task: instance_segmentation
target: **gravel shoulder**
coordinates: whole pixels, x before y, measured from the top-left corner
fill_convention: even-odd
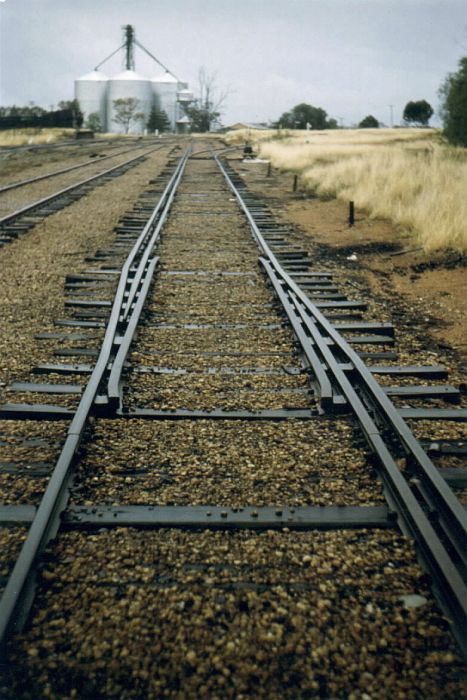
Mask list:
[[[465,292],[467,284],[466,260],[454,251],[441,251],[428,254],[414,246],[408,233],[387,221],[371,218],[361,211],[356,212],[355,226],[348,228],[348,205],[337,199],[320,199],[312,195],[293,191],[293,175],[273,170],[271,176],[267,177],[267,164],[242,163],[232,161],[249,187],[269,200],[279,218],[295,225],[302,232],[304,244],[308,240],[310,249],[319,263],[324,264],[334,261],[347,276],[364,282],[376,296],[387,302],[396,298],[403,307],[406,318],[418,324],[425,318],[424,334],[429,335],[440,350],[451,350],[462,365],[467,363],[466,327],[467,311],[467,296]]]

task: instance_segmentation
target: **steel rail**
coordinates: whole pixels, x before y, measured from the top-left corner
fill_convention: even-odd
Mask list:
[[[237,199],[248,220],[253,235],[264,255],[260,260],[275,288],[287,289],[290,303],[301,318],[304,327],[321,354],[326,365],[357,418],[369,444],[377,458],[380,466],[379,472],[385,486],[386,497],[391,507],[395,508],[401,529],[412,536],[417,544],[420,557],[432,577],[434,593],[448,617],[454,634],[463,653],[467,656],[467,586],[465,581],[467,529],[467,519],[464,509],[448,485],[439,473],[391,401],[357,354],[282,267],[267,243],[237,189],[219,159],[214,157],[229,187]],[[408,465],[420,477],[421,485],[407,481],[384,441],[378,426],[370,413],[370,409],[397,435],[407,454]],[[337,360],[333,352],[333,346],[345,357],[351,368],[352,384],[342,366],[342,359]],[[326,342],[327,338],[333,342],[331,346]]]
[[[121,340],[117,354],[112,363],[112,367],[108,381],[107,395],[110,407],[121,404],[121,377],[125,360],[129,351],[147,296],[159,258],[152,258],[149,262],[136,302],[134,305],[125,333]]]
[[[149,258],[155,245],[160,237],[160,233],[168,215],[176,192],[191,153],[191,147],[189,147],[179,163],[150,218],[144,228],[125,265],[129,270],[136,256],[144,244],[143,251],[125,300],[122,297],[123,312],[119,322],[127,322],[127,329],[120,343],[119,348],[111,369],[107,385],[107,395],[110,408],[116,408],[121,402],[121,376],[125,360],[128,353],[145,300],[158,258],[154,260],[152,267]],[[151,269],[139,292],[138,300],[135,304],[135,298],[141,283],[143,271],[148,264]]]
[[[134,249],[141,245],[148,235],[152,235],[149,241],[144,247],[143,256],[143,268],[146,263],[151,252],[160,235],[160,232],[163,226],[185,168],[192,149],[190,145],[180,161],[178,166],[160,198],[158,203],[142,232]],[[136,273],[131,285],[126,302],[122,320],[126,319],[130,311],[140,280]],[[136,250],[131,260],[130,265],[136,255]]]
[[[334,402],[334,394],[332,385],[321,360],[313,347],[314,343],[307,334],[303,326],[301,318],[297,310],[289,300],[284,292],[279,280],[275,279],[271,279],[272,286],[283,305],[286,313],[308,361],[315,374],[317,382],[319,386],[320,404],[323,410],[333,411]]]
[[[17,189],[23,186],[47,179],[79,169],[95,165],[109,159],[118,157],[132,151],[141,149],[147,147],[138,143],[138,146],[131,148],[127,148],[119,153],[102,156],[97,160],[88,161],[86,162],[64,168],[48,173],[31,178],[19,181],[0,187],[0,194],[2,194],[13,189]]]
[[[222,164],[218,155],[214,155],[213,157],[221,171],[228,186],[236,198],[249,223],[252,234],[258,246],[263,253],[281,269],[279,262],[262,235],[252,215],[240,194]],[[332,397],[332,393],[328,377],[323,369],[322,363],[319,360],[315,352],[307,354],[307,356],[315,375],[319,388],[319,393],[322,398],[323,403],[328,407]]]
[[[119,169],[144,158],[159,147],[151,149],[146,153],[127,160],[98,174],[62,189],[50,195],[25,206],[15,211],[0,219],[0,230],[6,225],[10,224],[14,221],[22,216],[31,212],[45,205],[53,202],[65,195],[87,185],[96,180],[107,176]]]
[[[277,262],[267,261],[262,257],[261,262],[276,286],[279,278],[283,292],[284,287],[288,288],[292,305],[296,310],[319,350],[326,365],[332,372],[338,385],[350,403],[358,401],[354,409],[357,414],[362,416],[362,427],[370,437],[375,430],[379,432],[362,399],[368,399],[372,409],[376,411],[383,425],[389,425],[403,445],[411,466],[424,478],[424,485],[430,491],[424,497],[431,512],[439,508],[439,521],[457,551],[457,555],[467,571],[466,532],[467,521],[464,509],[436,468],[386,393],[381,387],[355,351],[309,299]],[[361,397],[352,393],[348,396],[352,387],[348,379],[348,371],[344,372],[341,368],[342,361],[335,358],[327,339],[345,355],[345,360],[353,366],[350,372],[363,385],[360,391]]]
[[[447,549],[423,508],[424,503],[417,499],[396,463],[382,437],[379,429],[356,390],[334,356],[330,347],[324,345],[324,360],[338,382],[344,395],[352,408],[373,451],[377,456],[381,467],[380,474],[388,492],[389,503],[399,514],[403,530],[414,537],[418,544],[424,561],[435,581],[437,588],[442,595],[443,607],[455,624],[459,624],[457,637],[461,640],[467,627],[467,588],[460,572],[458,562]],[[452,528],[444,527],[450,541],[457,548],[457,555],[465,560],[465,554],[462,550],[462,543],[466,543],[466,517],[463,509],[449,487],[435,469],[433,464],[433,477],[440,482],[439,499],[445,500],[439,514],[454,524]],[[314,323],[309,323],[308,310],[301,304],[297,307],[307,328],[310,328],[315,339],[320,332]],[[270,277],[280,274],[264,257],[261,261]],[[467,652],[467,639],[463,637],[464,653]],[[449,590],[447,598],[442,594]]]
[[[134,260],[145,244],[146,233],[138,238],[123,267],[100,351],[94,367],[67,432],[66,439],[17,560],[9,578],[0,601],[0,648],[4,648],[6,641],[13,633],[21,630],[27,618],[33,600],[36,583],[36,565],[49,542],[56,535],[61,523],[61,517],[66,507],[69,497],[69,487],[73,474],[73,467],[82,436],[92,410],[97,393],[107,371],[116,345],[116,336],[121,327],[121,317],[126,289]],[[149,276],[153,271],[157,260],[152,260],[146,268]],[[181,159],[176,172],[185,166],[187,158],[186,153]],[[150,281],[148,277],[148,283],[143,282],[143,290],[147,291]],[[173,176],[171,182],[175,181]]]

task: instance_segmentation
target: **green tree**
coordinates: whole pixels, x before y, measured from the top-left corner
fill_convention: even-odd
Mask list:
[[[443,121],[444,133],[447,138],[452,144],[467,147],[467,57],[462,57],[459,62],[459,68],[457,72],[452,74],[448,74],[440,89],[441,105],[441,116]]]
[[[98,112],[94,112],[89,114],[86,120],[85,127],[95,132],[102,132],[102,126],[101,117]]]
[[[403,117],[405,122],[418,124],[423,126],[427,126],[430,119],[433,115],[434,112],[430,104],[425,100],[420,100],[418,101],[409,101],[404,108]]]
[[[379,123],[377,119],[372,115],[368,115],[359,123],[358,128],[379,128]]]
[[[148,132],[153,133],[157,130],[162,133],[162,132],[166,132],[171,130],[171,125],[168,117],[165,111],[157,109],[154,106],[151,110],[146,126],[147,126]]]
[[[306,103],[302,103],[295,106],[291,111],[283,113],[275,125],[276,128],[301,129],[305,129],[320,130],[330,128],[337,128],[337,122],[334,120],[328,120],[326,111],[322,108],[316,107]]]
[[[137,98],[131,97],[126,98],[120,98],[113,100],[113,106],[115,114],[113,118],[113,121],[123,127],[124,133],[128,134],[132,123],[144,119],[144,114],[137,111],[140,106],[140,102]]]
[[[84,116],[80,108],[79,102],[76,98],[72,100],[63,100],[58,103],[58,110],[70,110],[72,114],[73,126],[75,127],[79,127],[83,124]]]
[[[205,106],[200,104],[200,102],[197,98],[192,104],[185,109],[186,114],[189,118],[191,123],[191,131],[197,133],[205,133],[210,131],[212,124],[218,120],[220,116],[220,112],[210,109]]]

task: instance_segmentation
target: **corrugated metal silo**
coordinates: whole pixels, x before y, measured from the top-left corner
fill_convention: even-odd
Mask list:
[[[153,97],[151,83],[152,82],[132,70],[126,70],[108,80],[108,87],[107,112],[108,116],[107,123],[107,130],[114,133],[124,133],[124,127],[113,120],[115,116],[114,100],[124,98],[136,98],[139,102],[137,112],[144,114],[144,119],[140,120],[132,120],[128,133],[143,133],[153,104]]]
[[[192,122],[186,114],[186,108],[188,108],[193,99],[193,92],[188,89],[187,83],[179,83],[179,89],[177,93],[177,107],[176,111],[177,115],[176,122],[176,129],[177,133],[187,133]]]
[[[178,116],[177,109],[177,93],[179,89],[179,81],[171,74],[166,71],[163,75],[157,76],[151,80],[155,102],[157,109],[165,111],[170,122],[172,130],[175,130],[176,121]]]
[[[187,115],[184,115],[177,119],[176,129],[177,133],[182,134],[184,134],[188,133],[191,125],[191,121]]]
[[[89,117],[89,115],[95,113],[99,114],[102,127],[105,131],[107,117],[106,100],[107,87],[109,79],[97,70],[94,70],[89,73],[80,77],[75,80],[75,97],[78,101],[85,120]]]
[[[182,106],[186,106],[191,102],[193,101],[193,93],[190,89],[185,88],[178,91],[177,96],[178,101]]]

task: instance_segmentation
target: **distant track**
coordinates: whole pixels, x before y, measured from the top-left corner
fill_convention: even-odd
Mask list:
[[[129,169],[139,164],[151,153],[162,148],[161,144],[139,155],[93,176],[61,189],[50,195],[33,202],[18,210],[11,213],[0,219],[0,246],[10,242],[26,232],[47,216],[73,203],[88,193],[90,189],[110,179],[120,176]]]
[[[115,144],[121,141],[128,143],[128,139],[111,138],[105,139],[99,139],[94,140],[86,140],[68,139],[63,141],[41,144],[26,144],[19,146],[4,146],[0,147],[0,155],[5,154],[30,150],[52,150],[69,147],[83,148],[83,146],[88,146],[94,144],[97,146],[101,144]]]
[[[91,160],[86,162],[64,168],[48,173],[9,184],[8,185],[0,186],[0,194],[18,188],[63,174],[75,170],[95,165],[109,159],[114,158],[135,150],[148,147],[148,144],[138,145],[124,150],[117,153],[102,156],[95,160]]]

